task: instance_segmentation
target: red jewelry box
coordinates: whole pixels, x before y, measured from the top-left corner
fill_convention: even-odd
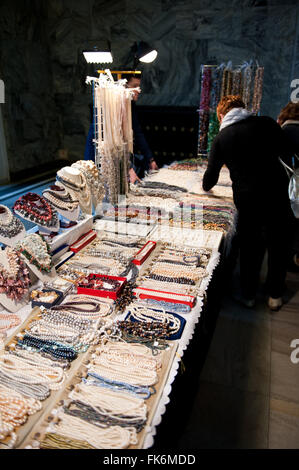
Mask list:
[[[189,305],[192,309],[195,304],[196,297],[189,295],[182,294],[151,289],[140,286],[133,290],[134,295],[138,298],[145,299],[149,298],[162,301],[168,301],[173,303],[177,303]],[[176,299],[173,297],[177,297]]]
[[[94,230],[90,230],[79,238],[78,240],[71,245],[70,245],[69,249],[74,252],[77,253],[92,241],[96,238],[97,234]]]
[[[97,289],[87,288],[83,285],[79,283],[77,286],[77,293],[80,294],[110,298],[114,300],[116,300],[120,295],[127,281],[127,279],[123,277],[112,276],[97,274],[89,274],[86,279],[90,280],[92,276],[100,279],[103,278],[107,278],[112,280],[116,280],[120,282],[121,284],[117,290],[113,291],[111,291],[103,289]]]
[[[135,256],[135,257],[132,262],[133,263],[136,265],[141,265],[147,259],[150,254],[156,247],[156,242],[152,241],[148,241],[137,253]],[[144,255],[142,255],[142,253],[144,250]]]

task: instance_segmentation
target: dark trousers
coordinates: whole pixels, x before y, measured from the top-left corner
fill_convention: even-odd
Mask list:
[[[145,175],[145,171],[149,171],[148,170],[149,165],[147,160],[143,155],[137,154],[133,154],[135,155],[131,155],[131,159],[130,159],[132,167],[136,173],[138,177],[142,179]]]
[[[288,258],[292,237],[293,224],[294,222],[291,210],[288,203],[284,204],[280,202],[276,204],[272,201],[268,204],[264,204],[260,201],[247,199],[238,204],[238,209],[239,213],[237,230],[238,234],[240,249],[240,269],[241,287],[243,296],[248,299],[253,299],[256,294],[258,285],[261,266],[266,249],[268,253],[268,261],[267,286],[269,295],[274,298],[278,298],[282,296],[285,286]]]

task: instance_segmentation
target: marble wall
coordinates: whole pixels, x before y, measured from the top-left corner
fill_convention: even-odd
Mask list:
[[[96,67],[87,65],[81,52],[89,45],[106,38],[110,39],[114,56],[113,68],[132,67],[128,51],[135,41],[144,40],[154,45],[159,53],[156,62],[141,66],[144,72],[140,105],[158,105],[197,106],[199,102],[199,92],[200,64],[208,62],[219,63],[232,60],[234,64],[241,64],[244,60],[257,59],[265,68],[265,77],[262,113],[275,117],[282,106],[289,100],[291,78],[299,78],[298,0],[214,0],[191,0],[187,3],[183,0],[88,0],[25,0],[21,3],[14,0],[2,0],[0,6],[0,78],[4,80],[6,87],[6,102],[3,107],[10,170],[14,172],[62,157],[67,157],[73,160],[82,158],[90,120],[91,89],[85,83],[85,75],[93,73]]]

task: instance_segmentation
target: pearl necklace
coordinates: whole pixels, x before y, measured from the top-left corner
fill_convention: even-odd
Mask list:
[[[63,413],[58,414],[59,422],[53,426],[49,426],[49,431],[71,438],[82,440],[82,438],[97,449],[122,449],[127,447],[132,444],[137,444],[137,437],[135,428],[123,428],[119,426],[114,426],[102,429],[99,427],[79,419]]]
[[[26,398],[17,392],[6,387],[0,384],[0,439],[3,439],[13,432],[16,427],[25,423],[28,416],[32,415],[42,408],[41,402],[31,398]]]
[[[180,320],[176,317],[170,313],[165,312],[165,310],[160,311],[147,308],[133,304],[128,308],[129,312],[128,320],[134,319],[137,321],[143,321],[147,322],[149,321],[165,323],[168,324],[172,334],[176,334],[180,330],[181,324]]]
[[[50,395],[50,390],[48,386],[44,384],[30,384],[21,382],[19,378],[13,377],[5,372],[2,371],[0,367],[0,380],[2,385],[6,385],[9,388],[14,390],[18,392],[22,395],[26,397],[32,398],[43,401]]]
[[[142,418],[146,419],[147,408],[143,399],[133,397],[133,396],[128,393],[124,392],[121,393],[107,389],[102,389],[100,395],[99,392],[98,387],[85,384],[86,383],[79,383],[76,387],[69,395],[69,398],[76,400],[83,400],[92,406],[99,406],[103,412],[115,415],[119,414],[127,416],[137,415]]]
[[[13,314],[4,314],[0,313],[0,332],[2,333],[8,331],[8,330],[17,326],[21,323],[21,320],[17,315]]]
[[[160,359],[150,358],[147,350],[145,355],[141,353],[145,350],[141,349],[139,344],[131,344],[119,342],[117,343],[109,343],[97,349],[99,356],[93,355],[91,363],[88,365],[89,373],[95,373],[101,376],[110,379],[128,383],[132,385],[145,386],[155,385],[158,379],[156,371],[161,365]]]
[[[79,205],[79,201],[74,199],[67,191],[66,189],[55,185],[50,188],[43,191],[43,195],[45,199],[46,199],[53,205],[58,209],[72,212],[77,209]],[[62,189],[62,193],[60,190],[50,189],[53,188],[57,188],[57,187]]]
[[[0,355],[0,370],[10,377],[18,379],[21,382],[25,384],[38,384],[36,385],[44,384],[48,385],[50,389],[57,390],[61,387],[66,377],[64,371],[58,367],[53,367],[49,368],[44,365],[40,365],[28,363],[26,359],[8,354]]]

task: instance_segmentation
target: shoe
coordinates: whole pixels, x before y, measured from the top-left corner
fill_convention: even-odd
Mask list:
[[[247,299],[238,294],[234,294],[233,296],[234,300],[247,308],[253,308],[255,305],[255,299]]]
[[[275,298],[269,297],[268,301],[268,305],[271,310],[274,311],[278,311],[281,307],[283,305],[282,298]]]

